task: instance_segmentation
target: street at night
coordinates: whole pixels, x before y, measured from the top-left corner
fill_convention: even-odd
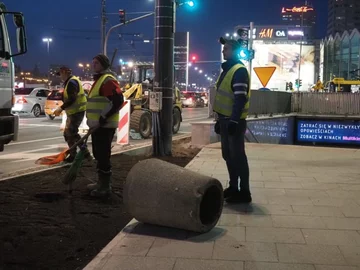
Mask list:
[[[3,0],[0,4],[0,220],[0,270],[312,270],[360,270],[360,0],[243,0],[239,1],[181,0],[69,0],[55,1]]]
[[[20,125],[19,140],[6,146],[6,150],[0,154],[1,165],[0,170],[0,177],[5,177],[9,174],[19,171],[23,171],[29,168],[36,166],[34,163],[37,159],[43,156],[52,155],[56,154],[63,150],[67,147],[60,129],[61,119],[57,118],[50,120],[43,116],[36,118],[29,116],[20,116]],[[191,122],[203,121],[208,119],[208,107],[203,108],[183,108],[183,121],[180,128],[179,135],[191,132]],[[130,144],[135,146],[146,143],[151,143],[151,139],[141,139],[139,140],[131,140]],[[91,139],[89,142],[89,147],[91,150]],[[116,146],[116,136],[113,143]]]

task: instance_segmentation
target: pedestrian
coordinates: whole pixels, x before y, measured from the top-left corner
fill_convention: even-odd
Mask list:
[[[124,101],[121,89],[115,73],[110,70],[110,62],[107,56],[100,54],[93,58],[92,64],[94,72],[94,82],[89,92],[87,108],[87,123],[90,129],[100,125],[100,127],[93,132],[91,136],[92,140],[92,146],[93,154],[97,162],[97,170],[98,178],[96,183],[88,185],[88,188],[91,192],[91,196],[97,197],[101,197],[109,195],[111,191],[111,182],[112,168],[110,160],[111,154],[111,146],[115,132],[118,126],[119,118],[119,111]]]
[[[67,118],[63,135],[70,149],[81,137],[78,133],[79,131],[79,127],[84,119],[86,108],[86,104],[87,100],[85,94],[81,81],[77,77],[73,75],[71,69],[68,67],[64,66],[59,69],[59,71],[55,74],[60,77],[63,82],[64,91],[63,94],[63,104],[54,111],[54,116],[59,116],[64,109]],[[75,158],[77,152],[77,148],[74,148],[69,154],[69,156],[65,160],[65,162],[72,163]],[[92,158],[90,153],[86,147],[85,149],[85,159],[91,160]]]
[[[222,65],[222,71],[216,83],[216,92],[213,110],[217,113],[217,120],[215,126],[215,132],[221,135],[221,145],[223,158],[226,162],[230,180],[229,187],[224,190],[224,198],[227,203],[249,203],[252,201],[249,183],[249,168],[245,148],[246,117],[248,113],[250,94],[250,85],[249,74],[246,68],[239,59],[241,45],[235,40],[220,38],[220,42],[224,45],[222,53],[225,61]]]

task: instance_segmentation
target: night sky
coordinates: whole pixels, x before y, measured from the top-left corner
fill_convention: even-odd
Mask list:
[[[24,0],[4,1],[10,11],[20,11],[24,13],[26,24],[29,50],[27,54],[16,58],[15,62],[21,65],[22,69],[32,69],[37,62],[42,72],[46,71],[49,64],[66,64],[72,67],[76,73],[78,63],[90,63],[92,57],[100,52],[100,8],[101,0],[63,0],[59,1],[39,0],[34,1]],[[199,60],[218,60],[220,56],[218,38],[226,32],[232,32],[234,26],[247,24],[251,21],[259,25],[279,24],[281,16],[281,7],[301,6],[305,1],[275,0],[239,0],[235,1],[225,0],[196,0],[196,6],[192,9],[182,7],[177,10],[177,32],[190,31],[190,52],[198,55]],[[140,60],[150,61],[153,53],[153,44],[144,44],[140,40],[153,38],[153,24],[154,20],[153,16],[140,21],[135,22],[113,32],[108,49],[108,54],[112,53],[116,47],[119,50],[116,59],[129,60],[133,54]],[[107,0],[106,13],[115,13],[108,15],[109,22],[108,27],[119,23],[118,9],[125,9],[127,13],[154,11],[154,0]],[[312,0],[318,15],[317,26],[319,38],[324,37],[326,33],[327,11],[327,0]],[[50,53],[48,56],[46,44],[42,41],[42,37],[52,37],[53,41],[50,46]],[[204,72],[211,72],[215,65],[203,65]],[[131,37],[125,33],[143,33],[143,38]],[[127,19],[143,15],[141,14],[128,14]],[[123,40],[119,41],[117,33],[123,33]],[[135,40],[135,51],[130,44],[131,40]]]

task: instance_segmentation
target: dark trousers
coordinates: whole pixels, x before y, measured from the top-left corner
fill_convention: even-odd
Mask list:
[[[249,171],[248,160],[245,151],[245,140],[246,124],[246,120],[241,120],[238,125],[238,129],[234,135],[228,135],[228,129],[229,119],[224,119],[220,119],[220,130],[221,140],[222,154],[223,158],[226,162],[227,168],[229,173],[230,181],[230,187],[239,190],[239,178],[240,180],[240,191],[246,193],[250,193],[249,182]]]
[[[83,120],[85,113],[85,111],[77,113],[74,114],[68,115],[67,114],[67,118],[63,135],[70,149],[77,141],[81,139],[81,136],[78,134],[79,128]],[[75,156],[77,151],[76,148],[70,152],[70,156]]]
[[[111,164],[110,160],[111,156],[111,146],[112,142],[115,132],[116,128],[99,128],[91,134],[92,140],[92,148],[93,154],[97,162],[97,169],[99,172],[108,173],[111,171]]]

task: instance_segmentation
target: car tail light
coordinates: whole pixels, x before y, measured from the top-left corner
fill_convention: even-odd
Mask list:
[[[27,103],[27,101],[24,97],[20,97],[17,101],[17,103],[22,104],[23,104]]]

